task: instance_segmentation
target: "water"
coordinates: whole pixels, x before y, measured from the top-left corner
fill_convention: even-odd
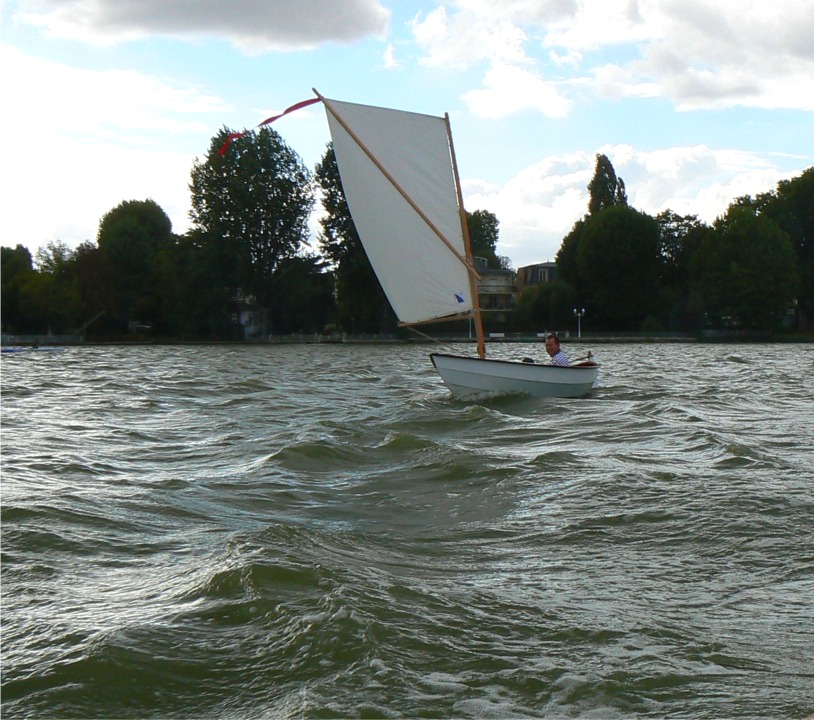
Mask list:
[[[477,403],[451,400],[428,361],[426,346],[320,346],[83,348],[2,356],[2,713],[4,718],[574,717],[804,718],[814,711],[814,347],[753,345],[598,345],[602,388],[581,400],[498,399]],[[495,356],[541,355],[542,347],[490,346]]]

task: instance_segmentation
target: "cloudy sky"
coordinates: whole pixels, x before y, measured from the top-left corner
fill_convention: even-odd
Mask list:
[[[553,258],[563,237],[587,208],[587,189],[597,152],[606,153],[626,185],[631,205],[654,214],[668,208],[712,222],[735,197],[773,190],[780,179],[792,177],[814,164],[814,2],[806,0],[369,0],[5,0],[0,11],[0,61],[2,85],[2,246],[24,245],[32,251],[55,239],[73,246],[95,238],[101,216],[124,200],[154,199],[169,215],[176,233],[188,230],[189,172],[222,125],[240,131],[319,91],[327,97],[439,115],[450,114],[467,210],[491,210],[500,219],[500,252],[517,266]],[[316,104],[279,120],[274,127],[311,168],[319,161],[329,137],[323,108]]]

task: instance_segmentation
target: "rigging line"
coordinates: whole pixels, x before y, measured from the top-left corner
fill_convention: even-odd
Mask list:
[[[451,341],[443,341],[437,338],[431,336],[419,330],[411,325],[405,325],[403,326],[420,336],[435,343],[444,347],[448,348],[450,351],[454,349],[452,345]]]

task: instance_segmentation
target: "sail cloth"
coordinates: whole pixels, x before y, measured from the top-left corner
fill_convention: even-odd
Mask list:
[[[353,220],[371,264],[399,320],[406,325],[471,312],[473,307],[469,271],[461,258],[466,256],[447,125],[445,118],[344,102],[323,98],[343,188]],[[370,158],[362,146],[373,155],[392,180]],[[408,196],[419,213],[401,193]]]

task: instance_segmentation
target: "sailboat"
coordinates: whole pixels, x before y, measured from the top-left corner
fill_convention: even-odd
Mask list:
[[[477,287],[478,273],[473,259],[448,114],[442,117],[328,99],[314,89],[316,97],[296,104],[260,124],[265,125],[293,111],[320,101],[324,104],[344,193],[356,228],[371,265],[402,327],[470,319],[476,328],[477,356],[431,352],[430,360],[453,396],[463,399],[517,393],[541,397],[582,397],[597,384],[599,365],[591,359],[565,367],[548,364],[487,358]],[[231,141],[246,133],[233,133],[219,152],[225,153]]]
[[[341,181],[354,224],[376,275],[398,319],[405,326],[473,319],[478,356],[431,353],[430,360],[453,396],[463,399],[517,393],[541,397],[581,397],[590,392],[597,382],[599,366],[593,359],[566,367],[518,360],[487,359],[477,288],[478,275],[472,254],[448,115],[441,117],[327,99],[314,89],[326,111]]]

